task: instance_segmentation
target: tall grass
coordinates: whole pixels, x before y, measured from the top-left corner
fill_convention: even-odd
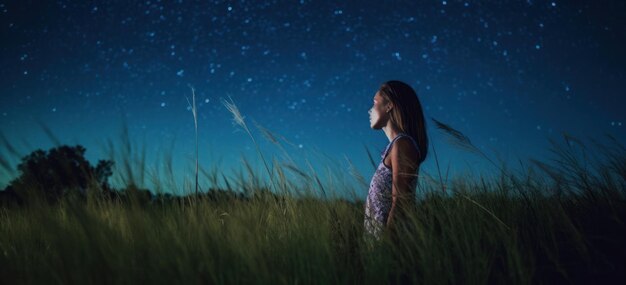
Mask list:
[[[271,170],[238,109],[231,100],[226,106],[256,146],[275,191],[270,191],[244,157],[239,175],[228,177],[216,169],[206,170],[199,164],[197,168],[214,187],[221,178],[227,189],[215,189],[192,196],[169,196],[162,193],[143,203],[124,199],[112,199],[90,190],[87,197],[67,196],[59,204],[35,203],[20,207],[0,207],[0,284],[33,283],[59,284],[78,283],[146,283],[228,284],[237,283],[285,284],[378,284],[401,283],[430,284],[510,284],[617,283],[625,279],[626,251],[621,244],[626,237],[626,148],[610,136],[609,145],[596,144],[595,150],[566,138],[566,145],[553,144],[554,158],[548,162],[535,161],[526,173],[509,173],[500,165],[500,176],[489,180],[482,177],[452,177],[445,193],[441,191],[443,179],[420,173],[418,206],[408,215],[408,227],[400,232],[400,240],[386,235],[379,242],[368,239],[363,230],[363,192],[354,194],[354,201],[337,198],[343,181],[323,182],[307,159],[306,165],[297,165],[285,150],[282,162],[273,157]],[[173,171],[170,154],[164,171],[144,167],[141,157],[121,163],[128,184],[142,171],[149,171],[148,177],[162,189],[175,186],[166,176]],[[283,140],[255,123],[264,137],[281,149]],[[122,152],[134,153],[124,136]],[[354,174],[348,175],[362,184],[367,181]],[[547,179],[535,171],[548,173]]]
[[[195,152],[196,156],[195,163],[195,193],[197,196],[198,192],[198,183],[199,161],[199,155],[198,134],[197,112],[197,110],[195,96],[195,89],[191,87],[192,93],[192,100],[190,103],[188,97],[187,99],[190,109],[191,109],[194,120],[195,136],[195,145],[196,147]]]

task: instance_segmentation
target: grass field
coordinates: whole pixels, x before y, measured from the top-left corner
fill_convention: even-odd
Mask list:
[[[103,195],[100,188],[88,189],[85,195],[65,195],[57,204],[34,199],[21,206],[10,205],[0,208],[0,284],[91,284],[104,283],[127,284],[175,283],[184,284],[377,284],[400,283],[435,284],[564,284],[569,283],[620,284],[626,280],[626,187],[626,149],[612,138],[609,145],[587,146],[566,136],[566,145],[555,145],[553,160],[549,163],[536,161],[527,173],[513,173],[502,168],[497,178],[455,177],[447,184],[445,194],[437,179],[420,179],[418,206],[408,217],[414,231],[395,240],[386,235],[379,241],[368,239],[363,230],[363,201],[340,199],[332,193],[342,189],[324,189],[324,195],[313,191],[317,175],[304,169],[299,170],[312,184],[298,185],[285,180],[283,173],[288,171],[277,164],[266,172],[276,174],[269,188],[250,181],[231,181],[229,189],[214,189],[184,196],[144,195],[130,185],[119,195]],[[241,185],[257,185],[243,190]]]

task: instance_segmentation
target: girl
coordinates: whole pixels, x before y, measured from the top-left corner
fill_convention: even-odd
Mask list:
[[[373,107],[369,110],[370,118],[370,127],[375,130],[382,129],[390,142],[381,155],[381,161],[372,178],[365,206],[365,231],[378,239],[384,229],[395,232],[398,226],[406,220],[406,213],[415,205],[415,189],[417,181],[419,166],[426,158],[428,141],[422,107],[414,90],[408,85],[399,81],[388,81],[381,86],[373,98]]]

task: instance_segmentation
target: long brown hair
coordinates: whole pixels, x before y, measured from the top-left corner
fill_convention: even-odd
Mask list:
[[[426,158],[428,151],[428,139],[426,129],[426,121],[425,121],[422,107],[416,93],[412,87],[405,83],[400,81],[393,80],[383,83],[379,90],[380,95],[387,100],[393,103],[394,107],[391,112],[390,120],[399,131],[411,136],[417,144],[419,152],[418,164],[421,164]]]

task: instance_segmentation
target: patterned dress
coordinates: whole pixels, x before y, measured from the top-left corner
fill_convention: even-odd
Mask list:
[[[366,232],[377,238],[379,238],[382,231],[386,223],[392,204],[392,169],[383,163],[390,150],[394,142],[398,139],[405,136],[411,140],[419,154],[419,149],[412,137],[404,133],[400,133],[390,142],[381,154],[381,160],[372,178],[369,188],[367,199],[365,205],[365,219],[364,224]],[[417,177],[414,177],[411,183],[411,189],[415,189],[417,181]]]

